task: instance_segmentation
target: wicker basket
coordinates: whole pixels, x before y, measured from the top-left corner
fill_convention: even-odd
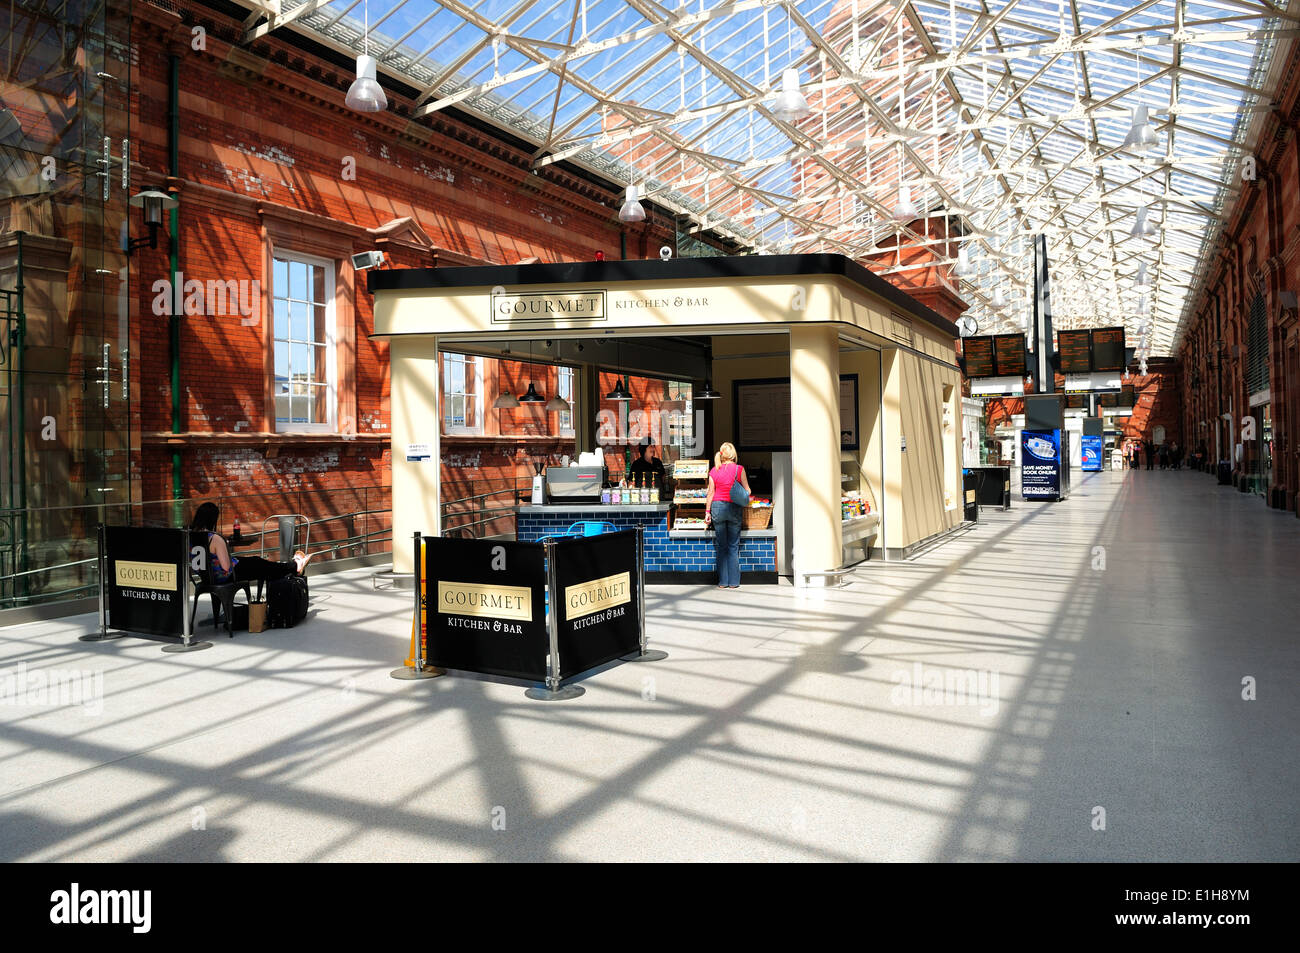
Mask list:
[[[763,507],[746,507],[743,512],[742,528],[748,530],[759,530],[768,528],[772,517],[773,508],[769,506]]]

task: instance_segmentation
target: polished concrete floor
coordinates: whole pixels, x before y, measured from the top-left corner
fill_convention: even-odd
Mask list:
[[[616,665],[586,678],[584,697],[561,704],[529,701],[520,686],[462,676],[403,683],[387,677],[407,651],[410,594],[374,592],[367,572],[317,577],[311,618],[297,629],[220,639],[211,651],[169,656],[142,639],[80,644],[89,617],[0,630],[0,674],[56,670],[102,674],[102,705],[0,705],[0,860],[1044,860],[1299,860],[1300,599],[1300,521],[1190,471],[1091,474],[1065,504],[1017,504],[910,561],[863,565],[847,587],[804,596],[787,587],[653,588],[646,599],[652,644],[671,653],[666,662]]]

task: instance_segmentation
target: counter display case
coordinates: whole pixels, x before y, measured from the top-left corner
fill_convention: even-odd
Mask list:
[[[855,453],[847,452],[841,454],[841,533],[843,566],[849,566],[867,559],[879,533],[880,517],[869,484],[863,479],[859,462]]]

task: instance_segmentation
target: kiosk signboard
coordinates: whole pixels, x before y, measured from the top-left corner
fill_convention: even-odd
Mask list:
[[[549,642],[545,621],[546,605],[544,550],[543,544],[430,537],[425,539],[427,636],[427,662],[430,666],[536,680],[546,677]]]
[[[104,526],[108,628],[159,635],[181,635],[183,630],[189,563],[189,532],[174,528]]]
[[[567,678],[639,650],[641,632],[638,546],[635,530],[568,539],[559,539],[554,542],[555,602],[558,612],[556,621],[561,678]]]
[[[1022,466],[1021,481],[1023,499],[1057,501],[1061,495],[1061,430],[1038,431],[1024,430],[1022,434]]]

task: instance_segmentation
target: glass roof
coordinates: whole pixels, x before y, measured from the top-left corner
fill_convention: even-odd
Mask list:
[[[1275,47],[1293,36],[1299,15],[1266,0],[1151,0],[1129,4],[1064,0],[729,0],[478,0],[238,0],[249,9],[245,39],[290,29],[350,55],[367,51],[379,60],[379,78],[395,77],[420,90],[419,116],[454,105],[535,143],[535,167],[563,160],[640,187],[642,194],[693,223],[758,251],[834,251],[865,260],[880,274],[913,271],[907,249],[924,244],[950,262],[963,247],[971,266],[957,289],[983,333],[1019,330],[1030,308],[1031,234],[1047,235],[1056,327],[1124,325],[1141,354],[1171,354],[1218,235],[1221,218],[1254,168],[1244,149],[1256,114],[1269,108]],[[812,115],[786,122],[772,112],[783,70],[796,69]],[[1137,107],[1147,107],[1155,142],[1149,146],[1125,146]],[[919,216],[900,223],[893,214],[904,197],[915,203]],[[1142,264],[1151,287],[1133,287]],[[1151,235],[1131,235],[1139,221],[1150,226]],[[1008,306],[991,307],[999,289]]]

